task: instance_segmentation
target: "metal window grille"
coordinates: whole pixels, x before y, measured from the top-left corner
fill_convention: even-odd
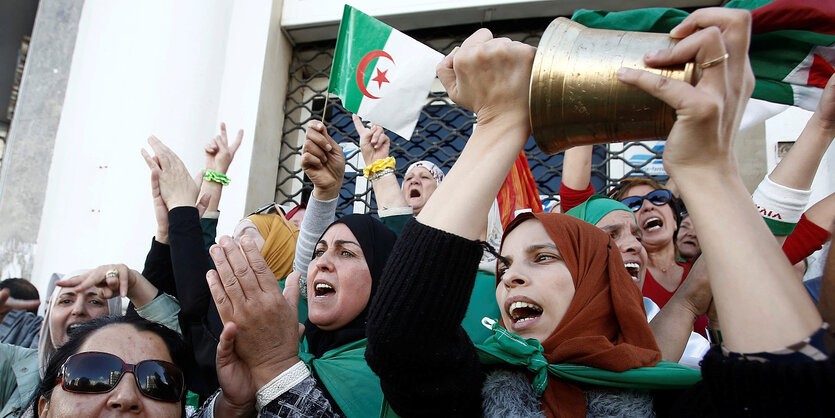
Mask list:
[[[306,179],[300,166],[305,127],[309,121],[321,119],[333,55],[333,41],[296,45],[293,53],[285,109],[285,120],[276,186],[275,202],[293,204],[308,200],[313,185]],[[456,160],[472,130],[475,119],[473,113],[451,102],[441,87],[430,93],[414,134],[409,141],[390,132],[386,132],[392,140],[390,154],[397,159],[396,173],[401,182],[409,163],[420,160],[430,160],[447,173]],[[331,136],[342,146],[346,154],[346,173],[337,210],[339,216],[350,213],[377,213],[370,186],[361,175],[363,163],[358,147],[358,138],[349,112],[343,108],[337,97],[328,98],[325,122]],[[619,182],[621,178],[635,176],[648,176],[662,181],[666,179],[660,159],[663,141],[595,146],[592,167],[592,183],[597,192],[603,192]],[[563,154],[549,156],[540,152],[531,137],[525,147],[525,152],[544,204],[555,199],[561,183]],[[492,30],[495,36],[503,36],[535,46],[551,19],[538,18],[492,23],[486,26]],[[407,34],[446,54],[480,26],[464,25],[460,26],[413,31]]]

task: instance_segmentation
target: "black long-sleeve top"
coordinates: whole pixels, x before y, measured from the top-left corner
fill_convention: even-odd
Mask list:
[[[465,315],[483,250],[479,243],[421,224],[413,219],[407,223],[396,243],[371,306],[367,326],[368,345],[365,358],[373,371],[380,377],[382,389],[391,407],[401,416],[481,416],[481,390],[484,378],[475,347],[460,324]]]
[[[193,351],[195,363],[190,366],[190,389],[204,399],[212,394],[219,386],[216,374],[216,353],[219,336],[223,327],[206,280],[206,274],[211,268],[208,257],[197,209],[193,207],[179,207],[169,210],[169,233],[171,268],[173,272],[173,295],[177,297],[181,307],[180,320],[184,339]]]

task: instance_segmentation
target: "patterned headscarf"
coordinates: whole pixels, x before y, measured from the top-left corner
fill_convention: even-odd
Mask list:
[[[409,166],[404,175],[404,179],[414,168],[421,167],[427,169],[432,175],[438,185],[443,181],[444,177],[444,173],[440,168],[430,161],[423,160],[414,163]]]

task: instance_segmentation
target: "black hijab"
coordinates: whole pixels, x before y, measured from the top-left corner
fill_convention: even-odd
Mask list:
[[[370,215],[358,214],[351,214],[343,217],[331,224],[325,232],[334,225],[340,223],[346,225],[353,234],[360,245],[370,273],[372,284],[368,302],[362,312],[342,328],[330,331],[322,330],[308,319],[305,323],[305,335],[308,345],[308,351],[318,358],[331,349],[365,338],[367,317],[371,299],[375,294],[382,276],[383,269],[397,239],[396,234],[381,222]]]

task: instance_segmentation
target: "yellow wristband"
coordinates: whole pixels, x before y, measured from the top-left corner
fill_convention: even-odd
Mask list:
[[[364,168],[363,173],[366,178],[370,178],[371,175],[378,172],[389,168],[394,169],[395,167],[396,161],[394,157],[389,156],[389,157],[382,159],[377,160],[370,165]]]

